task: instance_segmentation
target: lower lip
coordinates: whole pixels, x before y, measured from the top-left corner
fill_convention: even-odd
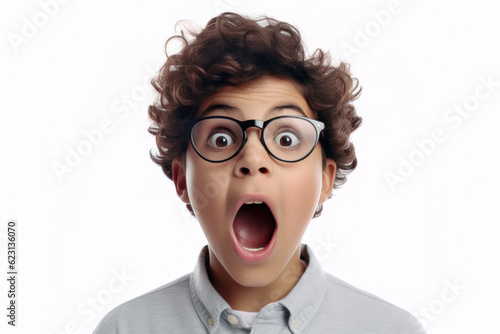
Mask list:
[[[233,248],[236,250],[235,251],[239,258],[246,262],[261,262],[267,260],[271,255],[274,249],[276,241],[277,225],[271,239],[269,243],[263,249],[256,251],[250,251],[243,248],[243,247],[239,244],[233,230],[232,233]]]

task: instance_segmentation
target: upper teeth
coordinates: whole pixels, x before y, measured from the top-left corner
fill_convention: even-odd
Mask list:
[[[260,204],[264,203],[262,201],[258,201],[254,200],[255,201],[247,201],[244,203],[248,205],[253,204]]]

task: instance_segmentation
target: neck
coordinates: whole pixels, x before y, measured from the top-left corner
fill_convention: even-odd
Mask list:
[[[212,285],[225,301],[229,304],[232,309],[237,310],[251,312],[258,312],[267,304],[283,299],[293,288],[297,283],[307,267],[306,263],[300,259],[300,246],[291,259],[276,279],[270,285],[255,287],[241,285],[233,279],[217,259],[215,255],[210,252],[209,257],[209,263],[207,267]]]

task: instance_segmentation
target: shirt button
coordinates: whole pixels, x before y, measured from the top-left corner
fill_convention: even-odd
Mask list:
[[[213,318],[209,318],[208,320],[208,324],[209,326],[213,326],[214,324],[214,319]]]
[[[298,325],[295,319],[294,321],[293,319],[292,323],[292,327],[295,329],[297,329]]]
[[[234,315],[233,314],[229,314],[227,318],[227,320],[228,320],[230,324],[235,325],[237,325],[239,322],[238,318]]]

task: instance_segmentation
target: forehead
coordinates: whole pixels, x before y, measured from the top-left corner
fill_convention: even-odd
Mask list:
[[[265,76],[245,85],[239,86],[225,86],[202,102],[198,111],[197,116],[205,116],[213,111],[222,112],[229,114],[233,114],[237,113],[246,114],[251,113],[255,115],[267,116],[266,114],[277,111],[286,113],[287,110],[297,113],[302,113],[296,110],[302,110],[306,117],[314,118],[314,115],[300,89],[300,85],[291,80],[282,79],[270,76]],[[284,106],[299,107],[297,108],[281,108]]]

